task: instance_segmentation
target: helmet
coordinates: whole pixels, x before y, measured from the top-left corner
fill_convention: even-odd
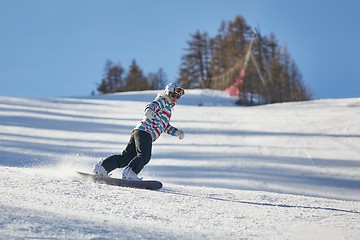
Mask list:
[[[179,98],[183,95],[185,94],[185,93],[184,89],[180,87],[175,83],[170,83],[165,87],[165,91],[164,91],[166,95],[175,94],[176,97]]]

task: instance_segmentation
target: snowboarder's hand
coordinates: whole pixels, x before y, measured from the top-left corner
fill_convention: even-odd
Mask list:
[[[153,110],[152,110],[149,108],[147,108],[145,112],[145,117],[149,119],[149,120],[153,120],[154,116],[154,114]]]
[[[178,130],[175,132],[175,136],[176,136],[181,140],[185,139],[184,138],[184,132],[182,130]]]

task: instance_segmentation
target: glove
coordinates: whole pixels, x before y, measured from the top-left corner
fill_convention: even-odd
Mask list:
[[[182,130],[178,130],[175,132],[175,136],[176,136],[181,140],[185,139],[184,138],[184,132]]]
[[[149,120],[153,120],[154,116],[154,114],[153,110],[152,110],[149,108],[147,108],[145,112],[145,117],[149,119]]]

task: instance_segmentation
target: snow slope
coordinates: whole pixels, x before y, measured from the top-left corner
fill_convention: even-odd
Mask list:
[[[359,221],[360,217],[360,98],[350,99],[323,100],[252,107],[238,107],[233,105],[234,99],[222,92],[205,90],[189,90],[175,108],[171,124],[185,131],[185,139],[181,141],[174,137],[163,135],[154,143],[152,159],[141,174],[147,179],[158,179],[165,185],[161,191],[136,190],[85,182],[77,177],[73,170],[91,171],[93,166],[98,160],[120,152],[127,143],[130,131],[142,117],[144,105],[157,94],[153,91],[125,93],[87,98],[24,99],[20,98],[0,97],[0,239],[42,238],[77,239],[360,239]],[[119,176],[120,171],[114,171],[113,176]]]

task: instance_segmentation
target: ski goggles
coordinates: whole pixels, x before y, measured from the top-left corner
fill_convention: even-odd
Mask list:
[[[171,97],[179,99],[181,96],[185,94],[185,92],[183,88],[177,87],[174,89],[174,92],[170,93]]]

